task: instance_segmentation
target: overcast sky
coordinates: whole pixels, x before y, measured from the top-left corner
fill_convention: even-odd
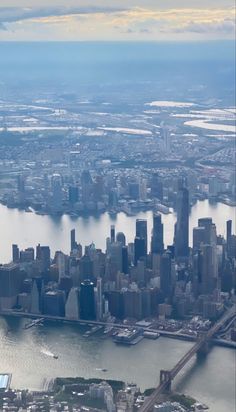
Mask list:
[[[73,41],[96,40],[124,40],[128,41],[135,40],[175,41],[200,40],[221,40],[234,39],[235,33],[235,17],[234,0],[106,0],[0,0],[0,40],[23,40],[27,41],[54,40]]]

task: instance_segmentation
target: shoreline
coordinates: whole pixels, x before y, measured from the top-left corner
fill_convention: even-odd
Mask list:
[[[41,319],[57,323],[64,323],[73,325],[86,326],[92,325],[93,326],[104,326],[102,327],[110,326],[119,329],[127,329],[130,325],[102,322],[98,321],[69,319],[62,317],[56,317],[48,315],[36,314],[24,312],[24,313],[20,312],[0,311],[0,316],[34,319]],[[133,324],[132,327],[139,328],[144,331],[155,332],[159,333],[161,337],[180,340],[192,342],[196,342],[196,338],[190,335],[174,332],[164,331],[160,329],[142,328]],[[236,349],[236,342],[219,339],[212,339],[211,341],[214,345],[224,347],[231,349]]]

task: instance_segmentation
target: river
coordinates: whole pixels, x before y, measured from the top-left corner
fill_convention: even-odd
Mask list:
[[[105,249],[106,243],[106,239],[109,235],[110,225],[115,224],[117,232],[121,231],[125,233],[127,242],[133,242],[135,233],[135,222],[136,218],[146,218],[148,222],[148,235],[150,240],[152,225],[152,212],[141,212],[135,216],[129,217],[123,213],[119,213],[116,217],[111,217],[107,212],[99,216],[79,217],[72,217],[68,215],[64,215],[60,217],[44,216],[8,208],[0,204],[0,237],[0,263],[7,263],[11,258],[11,247],[12,243],[18,244],[21,249],[31,246],[35,247],[39,243],[42,245],[49,245],[53,253],[57,250],[61,250],[69,254],[70,246],[70,230],[76,228],[77,240],[84,246],[94,242],[97,248]],[[192,207],[190,215],[189,236],[190,234],[190,246],[192,242],[192,228],[197,225],[198,218],[203,217],[212,217],[217,227],[218,234],[225,235],[226,229],[226,220],[232,219],[234,228],[236,224],[236,208],[219,203],[215,204],[211,204],[206,200],[204,201],[199,201]],[[167,215],[162,215],[164,226],[164,237],[165,245],[173,243],[174,226],[176,219],[176,215],[172,213]]]
[[[128,382],[135,382],[143,389],[157,385],[159,380],[159,369],[167,369],[172,367],[190,347],[193,343],[165,338],[160,338],[156,341],[145,339],[135,346],[130,347],[117,345],[101,333],[87,338],[83,336],[84,328],[75,326],[51,322],[44,325],[25,330],[23,326],[26,320],[15,318],[0,318],[0,371],[13,373],[12,387],[36,389],[42,389],[49,379],[59,376],[75,376],[109,378],[121,380]],[[177,378],[174,387],[182,393],[186,393],[209,405],[212,412],[230,412],[234,411],[235,355],[233,349],[214,347],[205,359],[200,361],[196,358],[192,359]],[[53,359],[53,354],[57,355],[59,359]],[[101,368],[106,368],[107,372],[100,371]]]

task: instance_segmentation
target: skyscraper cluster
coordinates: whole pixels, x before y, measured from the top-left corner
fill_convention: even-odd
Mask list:
[[[179,187],[178,196],[177,219],[173,245],[164,246],[164,227],[161,214],[154,213],[151,239],[148,238],[147,219],[137,219],[134,241],[127,244],[125,233],[117,232],[115,226],[111,226],[110,235],[107,239],[105,253],[92,243],[84,248],[76,240],[76,232],[74,228],[70,234],[71,248],[69,256],[58,250],[52,259],[49,246],[38,245],[35,249],[31,247],[21,251],[15,243],[12,247],[12,263],[0,266],[0,311],[13,310],[68,318],[69,319],[100,320],[110,315],[118,319],[139,319],[161,316],[171,316],[183,317],[189,314],[200,314],[208,318],[215,318],[222,309],[223,297],[232,293],[235,286],[236,236],[232,234],[232,222],[228,221],[226,227],[226,239],[217,235],[216,227],[211,218],[200,218],[192,233],[193,237],[192,247],[189,246],[189,197],[188,190],[182,182]],[[55,176],[55,191],[59,180]]]

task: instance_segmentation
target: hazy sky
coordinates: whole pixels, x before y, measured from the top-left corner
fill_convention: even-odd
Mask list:
[[[192,40],[217,40],[234,39],[235,33],[235,17],[234,0],[106,0],[0,0],[0,40],[24,40],[28,41],[37,40],[129,40],[181,41]]]

